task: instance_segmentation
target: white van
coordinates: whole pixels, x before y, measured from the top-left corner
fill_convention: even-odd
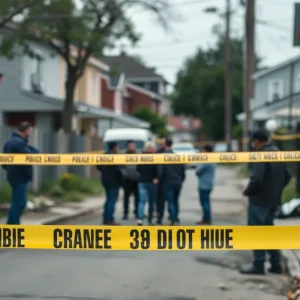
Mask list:
[[[150,131],[146,129],[134,128],[123,128],[121,129],[110,129],[105,132],[103,141],[104,143],[104,150],[107,151],[108,149],[108,144],[111,142],[117,142],[120,152],[125,152],[125,151],[127,147],[127,142],[130,140],[134,141],[137,151],[141,152],[144,148],[146,143],[149,141],[153,142],[155,145],[155,135]]]

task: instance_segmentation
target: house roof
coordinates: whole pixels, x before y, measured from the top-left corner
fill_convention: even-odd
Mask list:
[[[180,116],[175,116],[171,117],[168,117],[168,126],[175,128],[178,131],[185,131],[187,132],[192,130],[199,129],[201,126],[201,120],[197,119],[190,119]]]
[[[90,105],[80,101],[74,103],[75,109],[82,117],[100,119],[112,119],[120,122],[130,126],[134,126],[146,128],[150,128],[150,123],[140,119],[127,115],[121,115],[117,114],[112,110],[101,107],[101,108]],[[23,91],[22,94],[35,100],[41,102],[47,103],[53,107],[51,111],[61,111],[63,108],[63,100],[58,98],[49,97],[44,95],[36,94],[32,92],[27,91]],[[46,110],[50,111],[50,109]]]
[[[167,84],[167,81],[160,75],[156,73],[154,68],[151,68],[144,65],[140,63],[133,57],[129,56],[124,53],[120,54],[122,55],[116,56],[110,56],[102,57],[101,60],[102,61],[110,66],[112,72],[116,72],[120,73],[123,72],[125,73],[127,78],[155,78],[164,80]]]
[[[265,68],[257,72],[252,76],[254,80],[264,76],[269,74],[280,69],[285,67],[298,61],[300,61],[300,56],[299,56],[286,60],[274,66],[269,68]]]

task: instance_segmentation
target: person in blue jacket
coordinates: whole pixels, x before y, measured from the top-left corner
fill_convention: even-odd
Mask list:
[[[216,164],[214,163],[204,163],[206,164],[201,164],[197,166],[196,170],[196,174],[198,178],[199,182],[198,183],[198,188],[200,200],[200,204],[201,204],[203,212],[203,217],[202,221],[196,223],[199,225],[207,225],[211,224],[212,220],[211,216],[210,195],[212,190],[213,190],[215,178],[215,174]],[[205,145],[203,148],[203,152],[213,152],[213,147],[210,145]]]
[[[33,177],[33,165],[4,165],[3,167],[6,171],[8,181],[12,189],[12,197],[9,211],[8,215],[7,224],[12,224],[16,225],[20,224],[20,219],[23,212],[27,204],[27,200],[28,184],[32,181]],[[28,144],[28,139],[32,131],[32,125],[28,122],[22,122],[19,126],[17,130],[12,136],[5,144],[3,149],[3,153],[8,154],[36,154],[40,151]]]

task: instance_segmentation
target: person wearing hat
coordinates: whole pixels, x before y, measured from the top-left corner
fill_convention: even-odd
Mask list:
[[[281,197],[284,187],[289,183],[291,176],[286,163],[273,161],[275,162],[257,162],[252,163],[250,179],[248,185],[244,188],[243,193],[244,196],[248,197],[248,226],[273,226],[274,222],[275,214],[278,208],[281,204]],[[270,260],[271,266],[269,270],[270,273],[281,274],[283,270],[281,266],[281,255],[279,250],[253,250],[254,258],[252,265],[250,267],[242,268],[240,271],[241,274],[265,275],[265,269],[266,251],[270,256]],[[251,139],[254,152],[280,151],[270,140],[268,132],[262,129],[261,129],[254,132]]]

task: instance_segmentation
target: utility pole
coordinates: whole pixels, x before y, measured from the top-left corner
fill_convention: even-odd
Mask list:
[[[226,27],[224,51],[225,57],[224,71],[225,98],[225,105],[224,109],[225,113],[225,137],[227,145],[227,151],[230,152],[231,150],[231,138],[232,112],[231,105],[232,107],[231,90],[231,72],[230,68],[231,64],[231,44],[230,37],[231,5],[230,0],[226,0],[226,24],[225,29]]]
[[[245,126],[245,137],[247,137],[250,130],[251,111],[250,110],[250,101],[254,96],[254,86],[252,77],[256,70],[256,66],[255,43],[255,0],[247,0],[246,5],[246,22],[245,26],[246,36],[246,75],[245,73],[246,79],[246,89],[244,103],[244,107],[246,115]]]

